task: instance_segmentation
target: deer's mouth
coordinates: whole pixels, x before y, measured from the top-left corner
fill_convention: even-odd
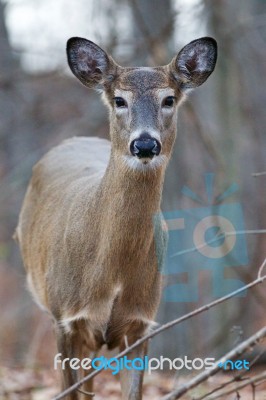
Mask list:
[[[132,155],[126,155],[123,157],[125,162],[130,169],[142,172],[146,172],[150,170],[155,170],[159,169],[167,164],[167,156],[162,154],[158,154],[160,155],[146,158],[140,158],[136,156],[132,157]]]

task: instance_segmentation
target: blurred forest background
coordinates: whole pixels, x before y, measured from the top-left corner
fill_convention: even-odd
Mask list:
[[[65,54],[65,41],[72,36],[81,36],[93,40],[113,55],[116,61],[124,66],[136,65],[149,66],[167,64],[183,45],[196,38],[207,35],[217,39],[219,51],[217,67],[207,83],[192,93],[179,112],[178,137],[167,173],[163,198],[163,210],[168,211],[197,207],[193,201],[183,196],[181,190],[184,184],[205,199],[204,173],[215,173],[215,195],[220,194],[233,183],[237,183],[240,189],[227,202],[238,202],[243,206],[246,230],[262,230],[266,228],[265,189],[266,177],[252,175],[266,170],[266,111],[266,0],[188,0],[90,0],[5,0],[0,3],[0,220],[0,364],[6,367],[32,366],[52,368],[52,360],[56,351],[50,320],[35,305],[25,288],[25,276],[17,246],[11,238],[15,227],[32,166],[49,149],[63,139],[76,135],[96,135],[108,138],[108,116],[98,94],[81,86],[68,70]],[[218,356],[232,347],[240,337],[247,337],[266,323],[265,306],[266,295],[265,286],[257,286],[244,297],[237,298],[156,337],[151,343],[150,351],[153,356],[178,357],[190,356],[205,357]],[[250,234],[246,236],[249,259],[247,266],[232,269],[228,273],[247,283],[256,277],[258,269],[266,255],[266,234]],[[208,270],[199,275],[200,294],[198,302],[178,303],[162,302],[158,317],[159,324],[168,321],[212,300],[211,281]]]

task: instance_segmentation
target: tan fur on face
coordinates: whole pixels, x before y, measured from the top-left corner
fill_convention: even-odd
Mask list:
[[[111,85],[106,86],[108,96],[110,103],[112,103],[112,99],[115,95],[115,90],[120,90],[130,91],[133,93],[141,93],[145,92],[149,90],[164,89],[172,88],[178,98],[182,98],[182,94],[178,87],[178,86],[170,73],[169,66],[162,67],[152,68],[147,67],[131,68],[127,68],[119,67],[115,81]]]

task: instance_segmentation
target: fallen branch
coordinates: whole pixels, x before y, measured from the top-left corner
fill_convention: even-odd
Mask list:
[[[123,357],[139,346],[141,344],[168,329],[199,314],[206,311],[215,306],[222,303],[246,290],[251,288],[266,280],[266,274],[262,276],[262,271],[266,264],[266,257],[259,269],[259,273],[257,279],[237,290],[233,292],[197,309],[181,317],[171,321],[163,325],[142,338],[137,341],[123,351],[118,354],[115,358],[119,359]],[[95,370],[67,389],[62,392],[51,400],[59,400],[63,398],[74,391],[78,389],[87,381],[93,378],[103,370]]]

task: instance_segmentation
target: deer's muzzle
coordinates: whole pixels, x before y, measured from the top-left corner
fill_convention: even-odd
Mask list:
[[[133,156],[137,156],[139,158],[148,158],[152,159],[155,155],[159,155],[161,151],[161,146],[160,142],[156,139],[150,136],[150,135],[146,133],[141,135],[140,136],[140,137],[132,141],[130,145],[130,151]]]

